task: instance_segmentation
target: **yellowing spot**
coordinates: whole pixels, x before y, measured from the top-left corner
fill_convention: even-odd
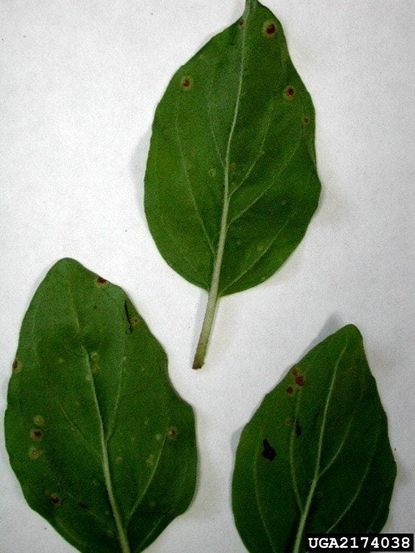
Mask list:
[[[33,447],[29,449],[29,458],[33,460],[38,460],[43,453],[43,452],[41,449],[34,447]]]
[[[214,168],[210,168],[208,172],[209,176],[213,178],[216,176],[216,169]]]
[[[123,457],[122,456],[118,456],[115,461],[116,464],[119,465],[123,463],[124,461]]]
[[[158,434],[155,435],[156,442],[157,441],[161,441],[162,439],[162,435],[158,433]]]
[[[155,458],[154,454],[150,454],[147,458],[145,462],[148,467],[152,467],[153,466],[155,461]]]
[[[91,369],[93,374],[98,374],[100,371],[100,367],[97,365],[93,365]]]
[[[35,425],[40,427],[44,426],[45,422],[45,421],[44,417],[40,415],[36,415],[33,419],[33,421]]]

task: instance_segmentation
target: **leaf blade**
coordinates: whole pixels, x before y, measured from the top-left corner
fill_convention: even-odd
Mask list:
[[[396,468],[388,439],[386,415],[381,404],[374,379],[367,364],[360,333],[350,324],[328,338],[308,353],[266,397],[259,408],[243,431],[238,448],[233,479],[233,509],[238,530],[249,551],[255,552],[304,551],[303,539],[306,533],[352,533],[379,532],[386,520],[396,472]],[[272,459],[260,453],[264,438],[275,454]],[[264,528],[269,541],[264,545]],[[261,543],[257,538],[262,531]]]
[[[320,184],[316,170],[314,144],[314,110],[311,99],[289,57],[281,24],[270,11],[255,0],[247,2],[245,12],[241,19],[214,37],[174,75],[156,110],[145,178],[145,211],[150,230],[161,254],[169,265],[190,282],[208,290],[215,309],[219,297],[247,289],[262,282],[274,274],[301,241],[318,203]]]
[[[10,382],[6,418],[6,443],[12,466],[18,477],[29,505],[43,516],[71,543],[81,551],[141,551],[139,543],[150,544],[171,520],[186,509],[192,498],[195,485],[196,457],[193,414],[191,408],[178,397],[169,383],[165,353],[123,291],[71,260],[61,260],[50,270],[35,295],[23,322],[14,372]]]

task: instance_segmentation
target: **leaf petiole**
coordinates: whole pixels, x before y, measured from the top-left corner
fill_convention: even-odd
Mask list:
[[[218,300],[217,289],[215,294],[212,290],[209,293],[207,306],[197,347],[193,363],[193,369],[197,370],[203,366],[209,342],[213,324],[216,312]]]

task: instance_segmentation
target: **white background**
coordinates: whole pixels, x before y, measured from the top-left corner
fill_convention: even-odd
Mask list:
[[[170,357],[170,376],[180,394],[195,407],[200,455],[200,480],[194,502],[188,512],[174,521],[147,552],[152,553],[241,553],[245,551],[233,524],[230,503],[230,484],[234,451],[239,434],[266,392],[275,386],[281,374],[313,344],[349,321],[358,325],[365,338],[366,349],[390,423],[390,435],[399,469],[387,531],[414,532],[415,313],[414,309],[415,53],[415,1],[405,0],[267,0],[284,25],[292,58],[314,100],[317,116],[317,154],[323,190],[320,206],[300,247],[276,275],[261,286],[222,300],[206,367],[195,373],[190,367],[207,295],[175,274],[160,256],[148,231],[143,211],[143,178],[154,109],[173,73],[210,37],[235,20],[243,12],[242,0],[58,0],[0,0],[0,30],[1,76],[0,179],[1,286],[0,337],[1,417],[5,407],[7,385],[21,321],[34,290],[51,264],[61,257],[70,256],[126,289]],[[26,505],[7,459],[1,432],[0,552],[5,553],[41,553],[74,551],[50,526]]]

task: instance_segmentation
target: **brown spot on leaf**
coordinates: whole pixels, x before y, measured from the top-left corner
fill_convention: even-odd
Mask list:
[[[297,374],[295,378],[295,382],[297,385],[298,386],[303,387],[305,382],[304,377],[303,375],[299,374]]]
[[[62,504],[62,499],[56,493],[52,493],[49,498],[51,503],[55,506],[58,507]]]
[[[296,421],[295,419],[294,424],[294,430],[297,437],[301,436],[302,432],[301,426],[300,425],[297,419]]]
[[[310,118],[307,116],[303,116],[303,123],[304,125],[308,125],[310,122]]]
[[[286,390],[287,394],[292,395],[293,395],[294,391],[294,388],[292,386],[288,386]]]
[[[177,428],[173,427],[170,427],[167,432],[167,434],[168,438],[173,439],[177,438],[178,433]]]
[[[41,441],[43,438],[43,432],[41,429],[37,428],[36,429],[32,429],[30,432],[30,436],[33,441]]]
[[[96,281],[98,285],[103,285],[107,284],[108,281],[104,278],[100,276],[97,276]]]
[[[16,374],[21,372],[22,368],[22,363],[17,359],[16,358],[13,362],[12,367],[12,372]]]
[[[89,505],[88,504],[83,502],[79,502],[78,505],[82,508],[86,510],[90,509],[89,508]]]
[[[276,35],[277,31],[277,26],[275,21],[266,21],[263,25],[263,30],[262,28],[263,33],[267,38],[271,38]]]
[[[191,76],[184,76],[181,81],[180,85],[182,89],[187,91],[191,89],[193,85],[193,80]]]
[[[242,29],[244,28],[245,24],[245,22],[243,18],[241,18],[238,23],[239,28]]]
[[[267,439],[263,439],[263,447],[262,456],[267,459],[271,461],[273,461],[276,456],[276,452]]]
[[[284,95],[287,99],[291,100],[294,98],[295,94],[295,90],[293,86],[292,85],[288,85],[284,90]]]

